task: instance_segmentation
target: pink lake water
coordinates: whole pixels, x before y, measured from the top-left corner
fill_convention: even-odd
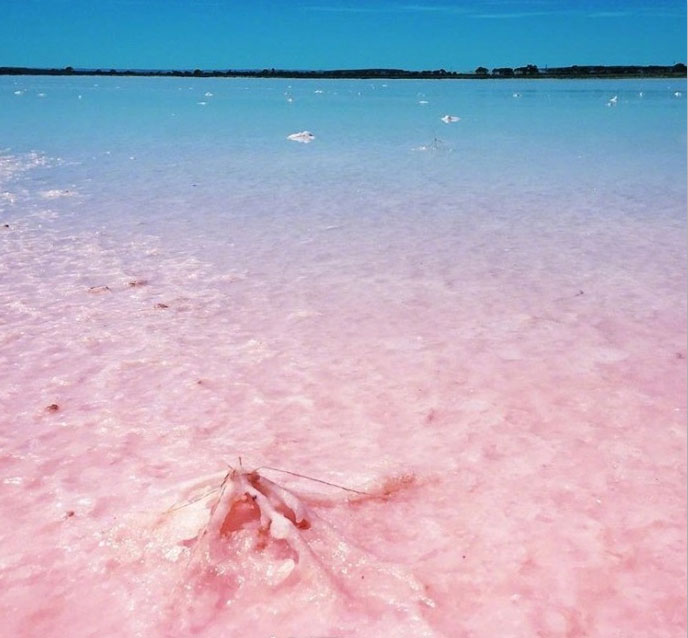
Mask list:
[[[677,638],[686,634],[686,81],[313,82],[0,77],[0,634],[13,637],[62,636],[353,638],[628,637]],[[305,129],[316,135],[309,145],[285,139]]]

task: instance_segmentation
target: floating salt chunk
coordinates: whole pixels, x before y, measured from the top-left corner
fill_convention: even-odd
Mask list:
[[[423,105],[427,105],[429,102],[426,100],[420,100],[419,99],[418,104]]]
[[[198,103],[197,101],[197,104],[203,106],[207,105],[207,102],[203,101],[199,101]]]
[[[288,135],[287,138],[289,140],[307,144],[314,140],[315,136],[311,132],[307,131],[300,132]]]
[[[641,99],[644,95],[645,94],[641,91],[640,93],[639,91],[639,97],[641,97]]]
[[[512,94],[512,97],[515,98],[520,98],[521,96],[521,94],[517,92],[516,92]]]
[[[675,91],[677,92],[674,92],[674,96],[677,97],[681,97],[682,95],[683,94],[679,91]]]
[[[616,106],[616,105],[618,101],[618,96],[615,95],[608,101],[607,106]]]
[[[318,94],[322,94],[323,92],[323,91],[318,89],[313,91],[315,92],[313,93]]]
[[[14,95],[15,95],[19,96],[24,94],[24,91],[22,90],[16,90],[15,92],[14,90]]]
[[[212,97],[213,95],[213,93],[208,91],[204,93],[204,96],[207,97]]]
[[[40,92],[42,93],[38,93],[37,96],[42,98],[47,96],[45,95],[47,94]]]
[[[441,119],[444,123],[449,124],[449,123],[458,122],[461,118],[456,116],[450,115],[446,115],[441,118]]]

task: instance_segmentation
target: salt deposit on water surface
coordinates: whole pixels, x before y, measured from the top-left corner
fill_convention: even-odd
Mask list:
[[[0,80],[0,507],[0,613],[7,636],[429,636],[684,636],[686,533],[685,81],[392,82],[382,88],[365,81],[279,81],[15,77]],[[308,144],[292,144],[294,131],[309,132]]]

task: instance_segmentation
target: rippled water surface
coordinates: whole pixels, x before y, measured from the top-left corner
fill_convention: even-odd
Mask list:
[[[684,636],[686,598],[686,84],[679,81],[290,81],[209,79],[0,77],[0,562],[0,616],[7,636],[401,637]],[[286,138],[307,129],[316,137],[306,145]]]

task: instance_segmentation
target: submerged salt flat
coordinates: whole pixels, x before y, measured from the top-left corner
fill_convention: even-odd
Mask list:
[[[0,609],[8,635],[275,636],[684,636],[686,532],[685,82],[665,81],[328,82],[19,77],[0,80],[0,379],[0,515]],[[268,469],[266,465],[365,492],[355,493]],[[315,134],[313,144],[295,144],[286,138],[297,130]]]

